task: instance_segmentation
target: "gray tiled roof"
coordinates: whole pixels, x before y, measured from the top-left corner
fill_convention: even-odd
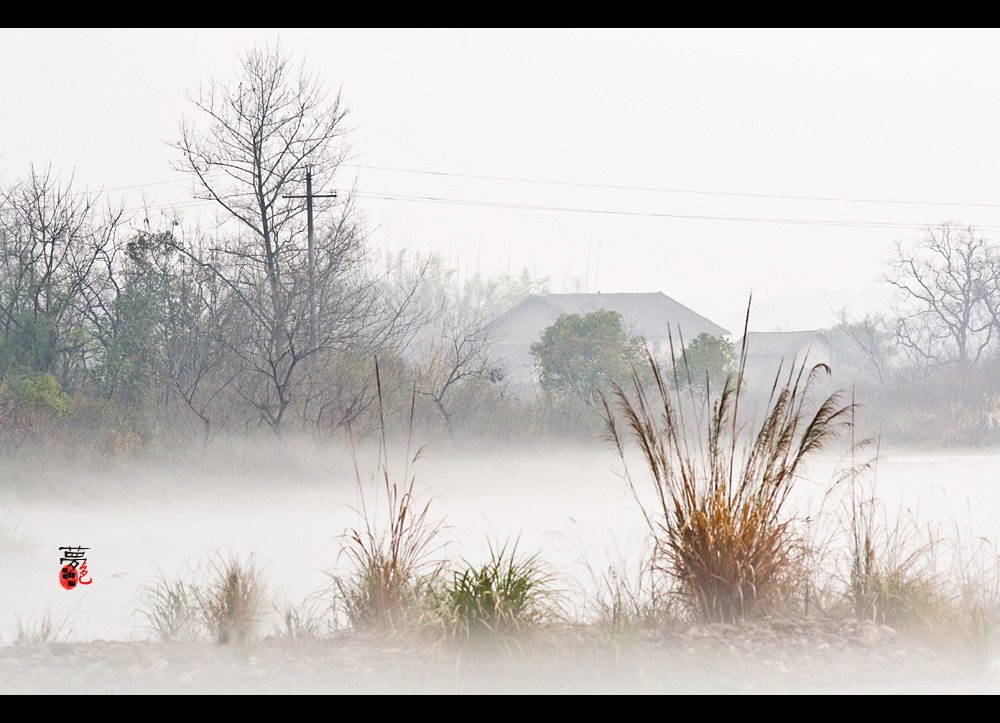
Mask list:
[[[666,339],[669,331],[677,341],[678,329],[686,343],[701,333],[722,336],[729,335],[728,331],[661,292],[647,293],[549,294],[531,296],[499,317],[495,322],[499,331],[512,331],[519,337],[527,331],[529,336],[538,335],[561,314],[584,314],[599,310],[610,310],[620,313],[629,332],[650,339]],[[534,327],[543,324],[537,329],[526,330],[525,325]],[[529,308],[533,310],[530,315],[520,313]]]
[[[827,339],[820,330],[810,330],[808,331],[778,332],[750,332],[746,333],[747,347],[747,354],[752,355],[774,355],[789,356],[808,346],[817,339]],[[734,343],[734,349],[738,352],[742,348],[743,340],[741,339]]]

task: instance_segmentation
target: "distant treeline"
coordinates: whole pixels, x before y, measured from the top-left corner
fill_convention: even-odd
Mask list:
[[[202,196],[214,201],[222,219],[207,231],[171,212],[125,214],[124,209],[66,183],[50,166],[0,186],[0,443],[10,449],[31,441],[71,447],[84,445],[122,454],[150,443],[188,444],[219,434],[305,434],[323,442],[347,430],[364,436],[382,415],[410,415],[423,434],[519,441],[559,437],[594,438],[601,435],[600,394],[623,380],[645,352],[642,340],[627,336],[617,315],[560,320],[535,347],[539,395],[514,395],[495,344],[491,321],[530,294],[548,292],[548,281],[525,272],[459,278],[438,256],[373,253],[353,193],[325,194],[347,154],[344,104],[278,47],[249,50],[233,83],[208,82],[191,99],[195,116],[180,123],[176,161]],[[898,246],[885,280],[899,290],[899,304],[889,313],[856,319],[844,313],[830,335],[841,348],[833,381],[851,389],[866,410],[863,423],[895,440],[981,443],[1000,440],[998,341],[1000,337],[1000,252],[973,229],[947,224],[931,229],[915,247]],[[700,339],[690,351],[692,389],[705,398],[735,368],[732,348],[719,340]],[[758,389],[770,388],[769,380],[749,380]]]

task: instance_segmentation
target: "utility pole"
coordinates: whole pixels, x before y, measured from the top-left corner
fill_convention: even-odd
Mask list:
[[[315,258],[313,212],[313,198],[337,198],[336,190],[331,194],[312,194],[312,166],[308,165],[306,169],[306,195],[286,195],[282,197],[291,199],[300,198],[305,198],[307,202],[307,233],[308,255],[308,295],[309,317],[309,341],[311,350],[316,350],[318,346],[317,311],[315,300]]]

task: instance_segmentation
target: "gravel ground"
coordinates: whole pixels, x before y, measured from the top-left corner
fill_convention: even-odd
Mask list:
[[[499,655],[495,650],[432,646],[416,641],[387,640],[347,632],[321,638],[268,638],[253,644],[223,646],[204,643],[125,642],[103,641],[0,647],[0,692],[12,695],[63,692],[69,682],[77,693],[100,694],[143,693],[207,694],[298,693],[305,694],[486,693],[1000,693],[1000,658],[943,652],[908,641],[889,627],[853,621],[775,621],[751,624],[683,626],[667,632],[644,632],[612,646],[590,627],[565,627]]]

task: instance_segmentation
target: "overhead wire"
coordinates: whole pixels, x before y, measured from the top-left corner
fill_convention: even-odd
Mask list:
[[[943,201],[922,201],[895,199],[878,199],[849,197],[776,194],[654,187],[592,183],[460,173],[357,164],[342,164],[356,168],[406,173],[510,182],[566,186],[601,189],[628,190],[663,193],[686,194],[811,201],[917,205],[933,205],[967,207],[1000,208],[1000,203],[959,202]]]
[[[592,208],[553,206],[497,202],[427,196],[357,191],[357,196],[378,200],[432,203],[509,209],[547,211],[678,219],[685,220],[708,220],[740,222],[847,227],[903,229],[922,230],[934,224],[903,222],[851,221],[827,219],[806,219],[740,216],[721,216],[702,214],[684,214]],[[1000,226],[976,226],[984,230],[999,230]]]
[[[531,204],[370,191],[354,191],[359,197],[375,200],[410,202],[519,210],[693,220],[821,226],[852,228],[875,228],[920,230],[934,224],[912,222],[795,218],[779,217],[672,213],[655,211],[632,211],[604,208]],[[927,201],[754,193],[590,183],[557,180],[461,173],[424,169],[417,169],[359,164],[341,164],[345,166],[360,169],[517,183],[538,184],[586,188],[623,190],[647,192],[808,201],[992,208],[1000,208],[1000,204],[965,202]],[[128,212],[151,211],[170,209],[182,210],[214,205],[215,201],[196,197],[188,201],[131,206],[123,210]],[[190,178],[171,181],[158,181],[117,187],[96,192],[83,191],[78,194],[101,193],[189,182]],[[999,230],[1000,226],[975,224],[977,228],[984,230]]]

